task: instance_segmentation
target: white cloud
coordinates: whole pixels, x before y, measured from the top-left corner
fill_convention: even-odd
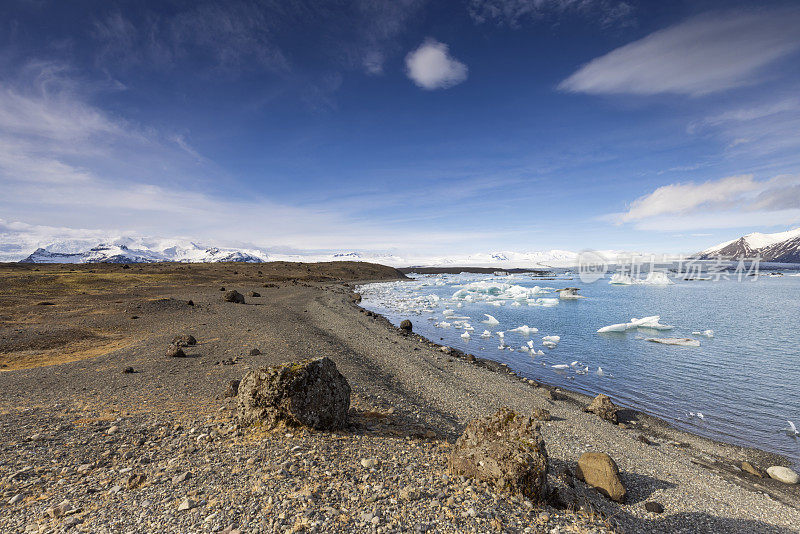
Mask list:
[[[448,45],[429,38],[418,48],[407,55],[406,59],[407,75],[416,84],[425,89],[431,90],[448,88],[467,80],[468,70],[467,66],[450,56]]]
[[[698,16],[621,47],[589,62],[561,83],[558,88],[566,91],[596,94],[626,94],[649,95],[669,93],[699,96],[762,81],[764,77],[756,76],[769,65],[796,52],[800,47],[800,11],[784,9],[760,12],[711,13]]]
[[[657,188],[654,192],[632,202],[628,211],[618,217],[619,222],[628,222],[668,214],[676,214],[685,213],[704,205],[724,203],[735,199],[743,193],[752,191],[758,188],[758,184],[753,180],[753,175],[733,176],[714,181],[697,184],[692,182],[671,184]]]
[[[644,230],[676,231],[749,226],[768,226],[796,224],[800,219],[800,175],[782,175],[766,180],[755,180],[752,175],[740,175],[699,183],[690,182],[670,184],[657,188],[651,193],[633,201],[627,212],[608,215],[604,218],[618,224],[633,223],[637,229]]]

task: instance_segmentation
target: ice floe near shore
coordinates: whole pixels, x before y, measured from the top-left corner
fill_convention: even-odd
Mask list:
[[[650,285],[663,286],[675,284],[672,280],[670,280],[666,273],[658,271],[651,271],[645,279],[636,278],[626,273],[614,273],[611,277],[609,284],[616,285]]]
[[[640,319],[632,318],[630,322],[610,325],[597,330],[598,333],[619,332],[623,332],[639,328],[643,328],[659,330],[666,330],[673,329],[673,326],[661,324],[659,315],[645,317]]]
[[[691,333],[694,335],[701,335],[709,338],[713,338],[714,336],[714,331],[710,329],[706,329],[708,330],[700,331],[695,331]]]
[[[530,337],[533,333],[538,333],[538,328],[532,327],[527,326],[529,325],[524,325],[507,331],[521,334],[521,335]]]
[[[529,288],[513,284],[481,280],[465,284],[452,295],[453,300],[468,302],[487,302],[494,305],[502,305],[507,301],[514,303],[533,305],[555,305],[545,301],[552,300],[557,304],[559,299],[541,299],[537,296],[551,291],[537,285]]]
[[[700,341],[695,339],[687,338],[646,338],[645,340],[647,341],[669,345],[685,346],[690,347],[700,347]]]

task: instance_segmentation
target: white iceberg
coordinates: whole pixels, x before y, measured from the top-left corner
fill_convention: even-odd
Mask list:
[[[467,332],[463,332],[460,337],[467,340],[470,339],[470,334]]]
[[[556,343],[556,344],[560,342],[560,336],[545,336],[541,339],[544,341]]]
[[[706,329],[708,330],[700,331],[695,331],[691,333],[694,335],[701,335],[709,338],[713,338],[714,336],[714,331],[710,329]]]
[[[634,285],[636,282],[633,277],[625,273],[614,273],[610,279],[609,284],[616,285]]]
[[[550,366],[554,369],[563,370],[568,369],[571,367],[567,364],[558,364]]]
[[[684,346],[691,347],[700,347],[700,341],[695,339],[687,338],[645,338],[646,341],[670,345]]]
[[[650,316],[639,319],[633,318],[627,323],[619,323],[603,327],[597,330],[598,333],[619,332],[623,332],[638,328],[643,328],[659,330],[667,330],[675,328],[671,325],[665,325],[660,323],[660,315]]]
[[[648,285],[671,285],[675,283],[671,280],[670,280],[665,272],[657,271],[651,271],[646,278],[642,283]]]
[[[650,285],[661,286],[675,284],[668,276],[667,273],[660,271],[650,271],[645,279],[636,278],[627,273],[614,273],[611,277],[609,284],[616,285]]]
[[[510,330],[508,331],[522,334],[524,336],[530,336],[533,334],[538,332],[538,329],[534,327],[529,327],[528,325],[524,325]]]
[[[482,338],[490,338],[491,336],[491,332],[488,330],[484,330],[484,332],[479,336]]]
[[[436,323],[435,326],[441,328],[447,328],[451,326],[451,323],[444,321],[438,323]]]
[[[499,322],[496,318],[491,315],[487,314],[483,314],[487,319],[481,322],[483,323],[491,326],[495,326],[499,324]]]

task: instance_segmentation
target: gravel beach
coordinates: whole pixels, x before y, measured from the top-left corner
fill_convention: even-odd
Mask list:
[[[790,465],[782,458],[693,436],[633,410],[621,410],[618,426],[582,410],[592,399],[521,379],[502,366],[443,348],[359,307],[352,289],[359,282],[403,278],[395,268],[337,261],[327,264],[0,265],[0,531],[5,532],[561,532],[798,532],[800,517],[798,487],[741,471],[745,460],[762,472],[772,465]],[[249,370],[319,356],[330,357],[353,389],[348,428],[332,432],[288,427],[269,430],[238,427],[235,417],[236,400],[226,391]],[[546,408],[552,417],[540,425],[549,458],[549,483],[558,497],[541,504],[501,493],[483,484],[448,474],[447,457],[468,421],[494,413],[503,406],[524,414]],[[615,459],[628,495],[624,504],[613,502],[574,477],[577,460],[584,452],[605,452]],[[165,355],[173,336],[190,333],[198,344],[183,347],[185,358]],[[222,288],[243,294],[244,304],[224,301]]]

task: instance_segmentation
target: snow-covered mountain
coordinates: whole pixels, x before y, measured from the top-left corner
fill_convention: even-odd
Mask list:
[[[786,263],[800,263],[800,227],[787,231],[769,234],[759,233],[751,233],[733,240],[722,243],[704,250],[696,255],[700,259],[731,259],[760,257],[762,261]]]
[[[184,242],[173,240],[152,240],[128,238],[121,238],[107,243],[102,243],[84,250],[71,250],[62,243],[54,243],[46,247],[37,249],[21,262],[26,263],[149,263],[170,261],[175,262],[246,262],[255,263],[267,261],[268,255],[262,251],[256,250],[209,247],[200,246],[192,242]]]
[[[249,262],[282,261],[316,262],[325,261],[364,261],[398,267],[420,266],[431,267],[487,267],[499,269],[573,267],[578,264],[579,253],[565,250],[555,250],[527,252],[507,251],[448,255],[418,254],[398,255],[386,252],[355,250],[325,251],[282,250],[251,247],[245,248],[229,248],[201,245],[189,240],[133,237],[106,238],[101,242],[84,239],[60,239],[44,246],[37,244],[37,249],[30,254],[31,246],[24,253],[8,259],[30,263],[137,263],[170,262]],[[623,251],[598,251],[610,263],[616,262],[621,255],[631,255]]]

